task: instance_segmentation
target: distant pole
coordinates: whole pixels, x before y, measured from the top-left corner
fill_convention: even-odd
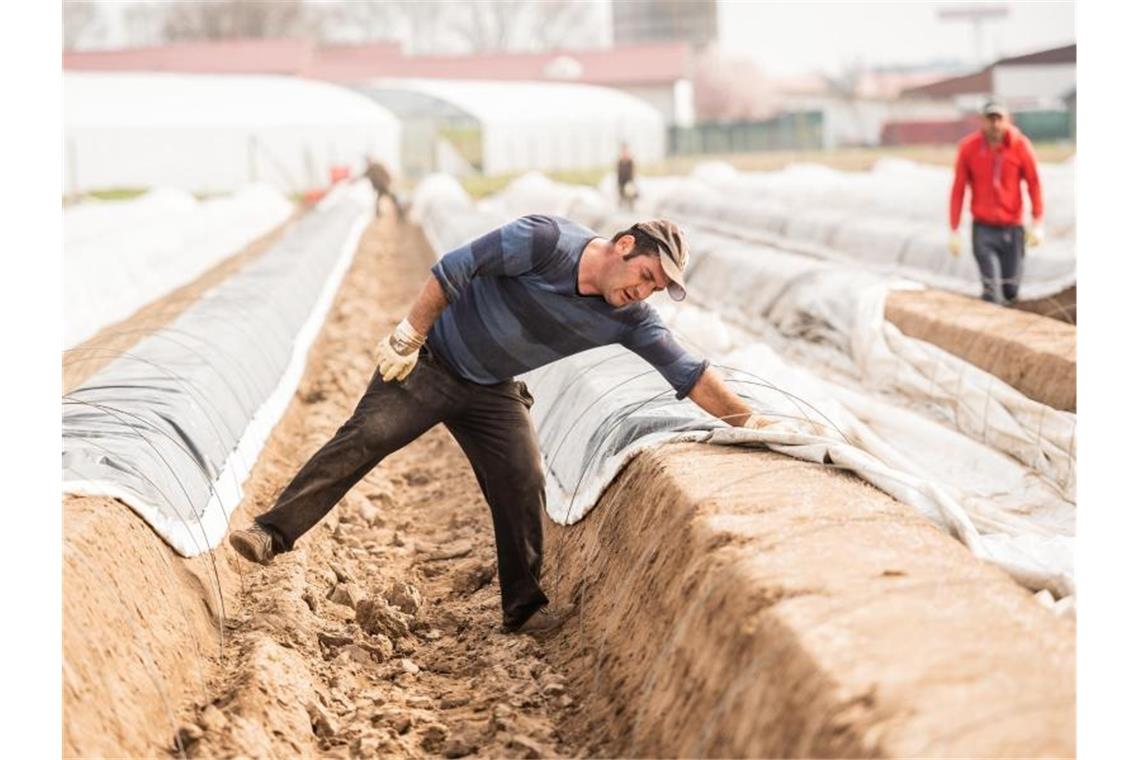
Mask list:
[[[249,176],[249,183],[256,182],[257,177],[256,166],[256,136],[252,133],[248,136],[247,149]]]
[[[77,151],[74,138],[68,138],[67,143],[67,147],[69,184],[72,198],[78,198],[79,192],[78,180]]]
[[[1007,17],[1009,12],[1007,3],[990,3],[983,5],[972,5],[958,4],[938,9],[938,18],[947,21],[966,21],[970,23],[973,31],[974,63],[979,66],[984,66],[982,46],[982,36],[983,26],[985,22]]]

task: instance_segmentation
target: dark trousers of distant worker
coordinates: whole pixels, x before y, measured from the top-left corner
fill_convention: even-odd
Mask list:
[[[972,228],[972,249],[978,265],[983,287],[983,299],[989,302],[1004,305],[1017,299],[1020,282],[1022,276],[1025,247],[1024,230],[1020,225],[1010,226],[991,225],[975,221]]]
[[[508,624],[525,619],[548,601],[539,585],[543,550],[541,514],[545,506],[544,477],[537,437],[528,411],[533,401],[524,383],[513,381],[484,386],[460,378],[425,346],[414,369],[403,382],[384,382],[376,371],[351,417],[301,469],[277,499],[275,507],[255,520],[273,536],[276,551],[291,550],[296,540],[314,526],[359,481],[385,457],[410,443],[441,421],[452,434],[468,458],[491,511],[495,535],[504,620]]]
[[[403,207],[395,194],[387,188],[374,188],[376,195],[376,199],[374,208],[375,212],[375,218],[381,218],[382,214],[382,201],[384,197],[388,197],[399,219],[403,220]]]

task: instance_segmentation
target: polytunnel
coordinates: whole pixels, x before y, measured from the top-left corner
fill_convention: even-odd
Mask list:
[[[361,234],[372,217],[372,191],[360,183],[339,186],[259,258],[210,290],[169,323],[149,333],[127,351],[115,351],[112,360],[63,397],[63,489],[65,493],[112,496],[125,502],[182,556],[195,556],[214,547],[225,533],[230,515],[241,499],[243,484],[267,437],[286,407],[302,372],[307,351],[352,260]],[[86,345],[66,361],[100,358],[107,350]]]
[[[186,191],[165,187],[156,188],[136,198],[119,201],[91,200],[65,207],[63,219],[64,346],[70,348],[96,334],[99,330],[134,313],[137,309],[188,282],[287,220],[294,213],[294,206],[282,193],[265,183],[255,183],[226,196],[198,199]]]
[[[556,170],[603,167],[616,161],[621,142],[626,142],[638,161],[649,162],[663,159],[665,148],[665,125],[656,110],[644,101],[615,89],[571,83],[503,82],[412,79],[376,79],[361,87],[361,91],[388,107],[419,119],[434,118],[444,149],[462,159],[472,170],[489,175],[532,170]],[[422,96],[414,102],[410,95]]]
[[[971,250],[969,204],[964,211],[960,229],[964,251],[955,258],[947,252],[949,195],[953,174],[950,168],[883,159],[869,172],[844,172],[815,164],[795,164],[772,172],[738,172],[727,164],[710,162],[697,166],[688,178],[644,178],[640,183],[645,209],[717,233],[821,259],[860,264],[885,274],[896,274],[932,286],[968,295],[977,295],[981,288]],[[1075,164],[1040,164],[1045,209],[1045,243],[1026,252],[1021,289],[1021,300],[1051,299],[1076,284],[1075,206],[1073,193]],[[1055,310],[1064,318],[1061,305]]]
[[[171,187],[198,194],[228,192],[253,182],[265,182],[289,194],[326,184],[332,165],[362,166],[365,156],[374,155],[398,173],[400,124],[388,110],[358,93],[335,85],[290,77],[264,76],[65,72],[64,77],[64,193],[72,194],[107,188]]]

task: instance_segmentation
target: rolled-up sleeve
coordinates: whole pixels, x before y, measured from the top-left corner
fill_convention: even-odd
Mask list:
[[[654,310],[646,308],[646,316],[638,323],[632,325],[621,340],[623,346],[639,355],[655,368],[676,391],[676,398],[683,399],[688,395],[709,365],[708,360],[698,358],[682,347]]]

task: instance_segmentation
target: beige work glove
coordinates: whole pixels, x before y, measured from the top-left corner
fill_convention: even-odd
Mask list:
[[[828,431],[820,422],[804,419],[802,425],[799,421],[776,419],[772,419],[759,414],[752,414],[741,427],[747,429],[758,430],[763,429],[781,422],[788,422],[787,426],[782,424],[783,432],[791,432],[786,429],[790,426],[802,432],[819,437],[828,437]]]
[[[376,364],[384,382],[395,380],[402,382],[413,370],[418,359],[418,351],[426,340],[426,336],[419,334],[405,318],[397,326],[393,332],[378,343],[376,349]]]
[[[751,414],[741,427],[747,429],[758,430],[773,424],[773,421],[757,414]]]
[[[1031,227],[1026,227],[1026,243],[1027,247],[1035,247],[1039,245],[1044,241],[1045,233],[1042,224],[1038,222]]]
[[[948,242],[948,249],[951,255],[955,257],[959,256],[961,251],[961,235],[956,231],[951,231],[951,232]]]

